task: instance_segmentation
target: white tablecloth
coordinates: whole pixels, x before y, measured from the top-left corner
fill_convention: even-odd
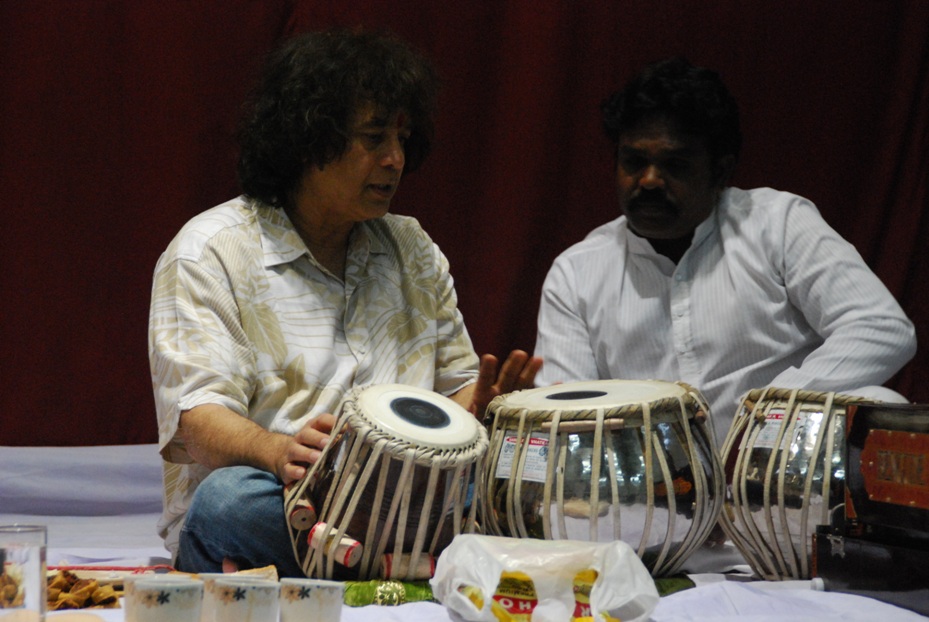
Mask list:
[[[48,563],[136,566],[168,563],[169,557],[154,529],[161,503],[161,465],[155,445],[61,448],[0,447],[0,524],[22,522],[48,525]],[[704,622],[760,622],[849,620],[867,622],[926,621],[923,616],[865,597],[813,590],[810,582],[750,582],[727,580],[720,572],[738,568],[741,559],[731,547],[702,551],[687,562],[697,587],[662,598],[651,619],[657,622],[699,621]],[[447,622],[452,620],[444,607],[431,602],[392,606],[344,607],[343,622]],[[93,611],[94,615],[107,622],[124,622],[123,609]],[[68,612],[52,612],[48,620],[66,619]]]

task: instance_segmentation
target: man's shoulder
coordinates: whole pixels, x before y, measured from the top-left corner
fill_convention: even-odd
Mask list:
[[[228,242],[235,238],[250,239],[258,232],[255,227],[256,219],[256,209],[245,197],[238,197],[198,214],[189,220],[181,229],[172,241],[168,249],[169,253],[178,258],[199,259],[207,248],[216,245],[220,237]]]
[[[380,231],[399,232],[420,233],[425,233],[420,223],[415,217],[391,213],[388,213],[381,217],[373,219],[365,222],[366,225],[375,230]]]
[[[561,256],[585,256],[599,253],[609,249],[615,249],[622,245],[625,239],[623,233],[626,229],[626,219],[623,215],[613,220],[603,224],[590,231],[582,240],[569,247],[563,252]]]
[[[551,266],[549,277],[552,278],[555,273],[563,275],[574,274],[583,274],[592,278],[585,279],[588,283],[597,280],[591,276],[606,271],[612,272],[621,261],[625,253],[623,249],[626,243],[625,230],[625,217],[621,217],[597,227],[588,233],[584,239],[567,248],[558,255]]]
[[[426,246],[431,247],[433,243],[430,237],[415,217],[388,213],[381,217],[363,222],[369,234],[379,243],[391,247],[398,247],[402,249],[418,248]]]
[[[768,187],[761,187],[750,189],[743,189],[729,186],[726,190],[721,204],[726,212],[734,215],[753,216],[771,215],[772,212],[782,212],[793,205],[804,204],[813,207],[812,202],[797,194]]]

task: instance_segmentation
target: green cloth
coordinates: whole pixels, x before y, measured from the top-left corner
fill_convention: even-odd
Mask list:
[[[344,604],[355,607],[374,604],[379,605],[398,605],[411,602],[428,601],[437,602],[433,596],[429,581],[404,582],[396,580],[372,580],[370,581],[349,581],[345,582]]]
[[[369,581],[349,581],[345,583],[344,603],[349,606],[357,607],[375,604],[380,605],[398,605],[406,603],[424,601],[439,602],[434,598],[429,581],[405,582],[394,580],[373,580]],[[655,584],[660,596],[665,596],[686,589],[694,587],[694,583],[684,575],[655,579]]]
[[[660,596],[666,596],[676,592],[695,587],[694,582],[685,576],[687,575],[680,575],[678,576],[654,579],[657,590]]]

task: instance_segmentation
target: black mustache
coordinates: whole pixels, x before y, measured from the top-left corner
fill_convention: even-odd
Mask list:
[[[661,191],[645,191],[641,192],[629,200],[629,207],[634,208],[642,204],[655,205],[660,205],[669,209],[676,209],[676,205]]]

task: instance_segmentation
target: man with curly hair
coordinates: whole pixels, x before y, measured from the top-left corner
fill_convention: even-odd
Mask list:
[[[650,379],[687,382],[705,393],[714,416],[716,439],[723,441],[740,399],[746,390],[770,386],[828,391],[853,391],[876,397],[894,393],[874,386],[885,382],[913,356],[916,348],[914,327],[890,293],[853,248],[825,223],[812,203],[799,196],[766,188],[744,190],[727,186],[741,149],[738,106],[717,73],[675,57],[649,66],[602,105],[604,128],[615,149],[617,189],[622,216],[596,229],[556,259],[543,286],[535,354],[546,360],[538,384],[599,379]]]
[[[165,509],[159,527],[178,569],[199,572],[274,564],[282,575],[301,576],[284,516],[282,487],[303,477],[328,442],[338,402],[352,386],[393,383],[419,386],[449,396],[479,417],[494,395],[531,386],[542,361],[515,350],[498,370],[495,356],[476,356],[461,316],[447,260],[414,219],[387,213],[403,173],[414,169],[427,157],[432,139],[437,80],[433,67],[409,46],[388,33],[340,30],[295,37],[271,55],[261,80],[249,100],[240,133],[239,176],[243,195],[192,218],[172,241],[155,268],[149,330],[149,349],[165,474]]]

